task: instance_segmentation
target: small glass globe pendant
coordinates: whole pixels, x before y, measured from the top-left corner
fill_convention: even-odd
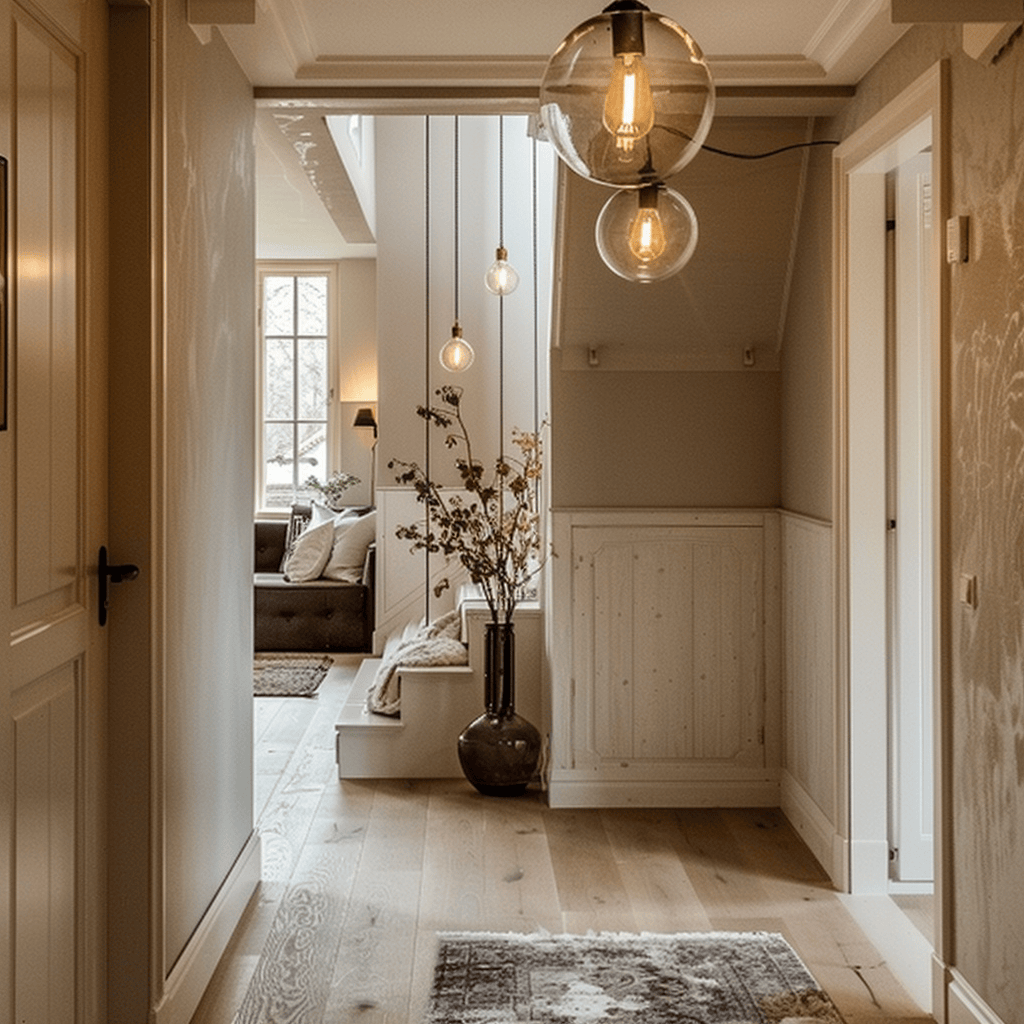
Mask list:
[[[439,357],[442,367],[451,372],[461,372],[467,369],[472,364],[475,355],[471,346],[463,339],[461,326],[457,320],[453,325],[451,337],[440,350]]]
[[[644,283],[660,280],[676,273],[688,262],[696,248],[698,233],[697,219],[688,201],[678,193],[658,183],[638,190],[619,190],[608,200],[598,217],[595,229],[596,243],[602,259],[611,270],[627,280]]]
[[[519,284],[519,275],[507,260],[508,255],[507,251],[503,246],[499,246],[496,250],[495,262],[489,268],[485,276],[485,285],[492,294],[503,296],[511,294]]]
[[[667,179],[695,157],[709,131],[714,111],[714,85],[701,49],[685,29],[635,0],[615,0],[599,15],[574,28],[550,58],[540,86],[541,117],[559,157],[580,176],[617,188],[632,188]]]

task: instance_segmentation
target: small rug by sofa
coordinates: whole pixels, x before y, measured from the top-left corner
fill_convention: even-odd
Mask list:
[[[837,1010],[781,934],[757,933],[699,933],[672,935],[529,935],[474,933],[441,933],[427,1022],[431,1024],[511,1024],[515,1022],[653,1024],[843,1024]]]
[[[315,655],[310,656],[288,655],[256,655],[254,661],[254,696],[295,696],[310,697],[315,695],[333,663],[331,656]]]

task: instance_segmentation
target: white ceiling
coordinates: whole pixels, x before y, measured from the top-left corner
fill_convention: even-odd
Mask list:
[[[227,26],[224,34],[254,84],[262,87],[392,85],[536,85],[549,54],[575,25],[600,12],[604,4],[586,0],[432,0],[257,0],[255,25]],[[685,27],[703,49],[719,87],[853,85],[907,28],[890,24],[890,0],[656,0],[652,7]]]
[[[306,251],[322,259],[371,254],[372,248],[348,246],[320,203],[310,180],[322,191],[326,165],[300,167],[291,146],[274,135],[273,109],[309,107],[307,128],[315,133],[325,114],[349,110],[448,110],[443,103],[461,103],[467,89],[516,93],[519,109],[529,108],[549,56],[574,26],[599,12],[605,3],[585,0],[310,0],[216,0],[218,12],[235,5],[255,11],[255,23],[218,26],[254,86],[261,116],[258,136],[258,226],[262,255],[283,258]],[[718,92],[716,116],[730,114],[809,115],[834,113],[862,76],[908,27],[891,23],[890,0],[652,0],[652,8],[686,27],[707,56]],[[323,146],[305,150],[322,160],[333,159]]]

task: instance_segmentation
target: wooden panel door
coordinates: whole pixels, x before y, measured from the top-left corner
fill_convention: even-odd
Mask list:
[[[761,767],[765,762],[764,729],[763,566],[761,530],[743,527],[602,527],[575,529],[573,535],[575,632],[575,689],[573,753],[576,767],[678,765]]]
[[[6,431],[0,432],[0,921],[0,1023],[69,1024],[102,1020],[102,727],[104,715],[105,650],[96,612],[95,563],[105,521],[104,248],[104,145],[99,89],[86,90],[86,47],[96,46],[96,69],[103,67],[98,39],[86,29],[86,10],[53,3],[53,10],[35,15],[8,0],[0,0],[0,151],[8,160],[7,204],[8,364]]]

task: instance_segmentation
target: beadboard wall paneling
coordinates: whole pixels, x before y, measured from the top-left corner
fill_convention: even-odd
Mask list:
[[[550,793],[553,805],[745,805],[778,803],[778,763],[775,751],[777,691],[773,637],[778,623],[768,624],[766,595],[777,554],[772,513],[631,511],[556,513],[553,618],[553,769]]]
[[[839,884],[840,860],[835,853],[840,817],[837,762],[839,716],[834,675],[834,620],[831,524],[785,512],[781,518],[783,770],[782,808],[834,881]]]

